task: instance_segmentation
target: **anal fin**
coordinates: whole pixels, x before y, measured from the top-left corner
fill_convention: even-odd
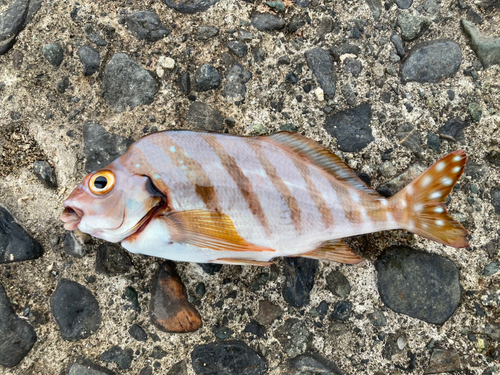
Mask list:
[[[269,266],[275,263],[273,262],[269,262],[253,260],[249,259],[227,258],[219,258],[215,260],[210,262],[211,263],[227,264],[236,265],[245,265],[264,266]]]
[[[296,255],[298,256],[308,258],[333,261],[339,263],[352,264],[356,264],[360,263],[364,260],[353,252],[345,242],[343,239],[336,239],[323,242],[320,246],[313,250],[309,252]]]

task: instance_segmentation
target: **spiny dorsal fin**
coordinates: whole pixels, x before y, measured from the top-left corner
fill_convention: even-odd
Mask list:
[[[228,216],[217,211],[199,210],[189,210],[169,213],[162,217],[173,229],[173,241],[187,243],[197,247],[206,248],[223,251],[257,251],[255,252],[269,251],[274,252],[275,250],[247,243],[238,233],[231,220]]]
[[[308,258],[326,260],[332,261],[340,263],[352,264],[356,264],[360,263],[364,260],[353,252],[348,246],[343,239],[336,239],[324,242],[317,248],[309,252],[302,254],[298,254],[297,256]]]
[[[372,196],[380,198],[380,195],[374,190],[365,184],[348,165],[341,160],[338,156],[331,152],[323,146],[314,141],[303,136],[301,134],[283,131],[268,136],[260,137],[264,140],[290,152],[294,153],[313,164],[317,166],[334,176],[337,180],[341,181],[354,188]]]

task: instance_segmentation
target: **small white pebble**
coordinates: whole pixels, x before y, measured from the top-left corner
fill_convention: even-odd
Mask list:
[[[161,78],[164,76],[164,69],[162,67],[158,66],[157,66],[156,71],[156,73],[160,79]]]
[[[399,349],[402,350],[406,347],[406,341],[404,337],[399,337],[397,340],[397,344]]]
[[[157,66],[158,65],[162,67],[162,68],[169,69],[174,69],[175,65],[175,60],[169,57],[164,56],[160,56],[158,60]]]
[[[314,92],[318,101],[324,101],[324,90],[319,87],[315,89]]]

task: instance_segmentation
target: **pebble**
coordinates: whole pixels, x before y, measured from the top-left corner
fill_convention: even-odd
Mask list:
[[[325,130],[331,135],[336,138],[338,147],[341,151],[350,152],[356,152],[360,151],[376,139],[372,136],[372,131],[370,124],[372,117],[372,110],[370,104],[365,103],[353,108],[335,113],[327,117],[324,126]]]
[[[173,58],[164,56],[160,56],[157,63],[160,67],[171,70],[175,68],[175,61]]]
[[[233,334],[235,332],[231,329],[225,326],[217,326],[217,325],[212,328],[212,332],[213,332],[217,339],[222,340],[226,340],[230,338]]]
[[[449,260],[436,254],[428,253],[401,246],[393,246],[379,257],[375,264],[378,275],[378,287],[381,298],[385,305],[397,312],[434,324],[442,324],[450,318],[458,306],[461,295],[458,270],[455,264]]]
[[[285,280],[283,290],[283,296],[285,301],[291,306],[299,308],[308,304],[310,300],[310,292],[314,285],[314,278],[319,265],[318,261],[314,259],[302,258],[299,257],[293,258],[288,257],[284,259],[284,270]]]
[[[207,104],[200,102],[193,102],[190,106],[187,117],[187,121],[192,125],[194,129],[199,130],[222,132],[224,128],[224,118],[215,110]]]
[[[222,374],[229,375],[262,375],[268,372],[268,365],[266,360],[241,341],[230,341],[232,342],[220,343],[216,342],[195,347],[191,355],[193,371],[198,375],[218,375]]]
[[[194,90],[200,92],[211,90],[219,87],[221,83],[222,79],[219,73],[216,68],[208,64],[204,64],[197,70],[194,76]]]
[[[428,366],[424,374],[436,374],[448,372],[454,372],[461,371],[461,366],[460,359],[459,355],[457,351],[453,349],[448,350],[442,349],[434,349],[431,356]]]
[[[149,10],[147,11],[141,11],[128,15],[125,19],[125,23],[128,29],[137,39],[149,42],[155,42],[169,35],[170,31],[162,23],[157,13]]]
[[[65,76],[57,83],[56,88],[59,93],[65,93],[66,91],[70,86],[70,81],[68,76]]]
[[[462,60],[462,53],[459,45],[451,40],[435,40],[418,44],[410,51],[402,66],[401,73],[402,78],[404,82],[414,81],[423,83],[428,82],[435,83],[439,82],[444,78],[451,77],[455,75],[459,68]]]
[[[129,333],[135,340],[143,342],[147,341],[148,336],[144,329],[137,324],[133,324],[129,329],[128,331]]]
[[[281,30],[285,27],[285,20],[279,16],[269,13],[253,13],[250,18],[252,26],[261,31],[269,32]]]
[[[246,43],[238,41],[232,41],[228,43],[228,49],[236,56],[240,58],[242,58],[248,54],[248,47]]]
[[[344,71],[347,74],[352,74],[354,78],[358,78],[362,70],[362,65],[360,61],[354,58],[346,58],[343,63]]]
[[[429,131],[427,135],[427,145],[436,152],[438,153],[440,152],[441,140],[439,136],[434,133],[430,131]]]
[[[67,371],[67,375],[115,375],[115,373],[105,368],[94,363],[86,358],[78,357],[75,361],[68,366]]]
[[[99,245],[96,252],[95,269],[97,274],[114,275],[122,274],[129,271],[133,264],[129,254],[120,246],[109,243],[104,243]]]
[[[87,248],[83,241],[83,237],[77,237],[74,231],[70,232],[66,232],[63,237],[62,246],[63,250],[66,254],[76,258],[83,258],[87,253]]]
[[[158,84],[151,74],[127,55],[123,53],[115,53],[107,64],[104,70],[102,86],[103,97],[112,107],[114,112],[119,113],[136,107],[140,105],[151,104],[158,89]]]
[[[479,122],[482,116],[482,112],[483,113],[481,105],[475,102],[471,102],[473,103],[469,103],[468,107],[468,111],[471,117],[473,123],[474,122]]]
[[[477,26],[466,20],[462,19],[461,22],[466,35],[470,38],[472,48],[482,63],[484,68],[486,69],[493,65],[500,65],[500,39],[484,35]]]
[[[197,39],[204,40],[208,40],[218,35],[219,31],[219,28],[214,26],[210,26],[202,25],[203,26],[198,26],[196,34]]]
[[[351,286],[347,278],[339,271],[333,271],[326,277],[327,285],[328,289],[335,295],[343,299],[349,294],[351,290]]]
[[[332,320],[341,321],[347,321],[351,315],[352,311],[352,303],[348,301],[339,301],[334,305],[334,309],[332,313],[331,318]]]
[[[226,75],[226,84],[223,90],[223,95],[226,101],[236,103],[241,102],[245,99],[246,93],[246,83],[251,79],[252,75],[249,71],[241,66],[242,65],[235,64],[228,69]]]
[[[50,310],[58,326],[63,339],[69,341],[84,339],[94,334],[99,328],[101,324],[101,314],[98,302],[90,290],[78,283],[67,279],[61,279],[58,284],[50,299]]]
[[[0,347],[0,365],[10,368],[14,367],[20,363],[22,359],[26,356],[36,342],[37,338],[35,331],[31,325],[25,320],[17,316],[12,307],[4,288],[0,283],[0,336],[2,340]],[[0,229],[3,227],[0,224]]]
[[[51,43],[46,45],[42,48],[42,53],[45,58],[50,64],[56,68],[59,68],[63,61],[64,55],[62,47],[59,44],[55,43]]]
[[[316,99],[320,102],[321,102],[325,100],[324,93],[323,89],[319,87],[314,90],[314,95],[315,93]]]
[[[414,16],[406,12],[402,12],[404,13],[400,13],[397,19],[397,24],[401,30],[401,36],[403,40],[408,42],[416,39],[423,35],[423,33],[427,30],[431,23],[429,19],[419,16]]]
[[[161,330],[170,333],[193,332],[200,328],[202,324],[201,318],[198,312],[195,308],[188,300],[185,288],[181,280],[169,262],[164,262],[153,277],[151,293],[150,312],[151,319],[154,325]]]
[[[43,183],[45,187],[54,189],[57,188],[57,184],[56,177],[54,170],[47,161],[35,161],[33,167],[34,172],[38,179]]]
[[[368,318],[373,326],[378,327],[383,327],[387,325],[387,320],[383,312],[375,308],[373,313],[368,314]]]
[[[100,56],[98,51],[93,48],[89,46],[83,46],[78,49],[78,55],[83,66],[83,72],[84,76],[89,76],[93,74],[99,70],[100,64]]]
[[[290,358],[304,353],[308,346],[312,337],[304,322],[296,318],[287,319],[284,324],[275,330],[274,336],[281,344],[284,351]]]
[[[320,48],[314,48],[305,52],[305,57],[309,68],[311,69],[323,91],[327,95],[331,98],[333,98],[336,90],[336,79],[337,81],[333,58],[328,52]]]
[[[163,0],[168,7],[172,8],[181,13],[188,14],[192,14],[206,11],[207,9],[216,4],[220,0]]]
[[[395,33],[393,33],[390,38],[391,41],[396,49],[396,51],[399,57],[404,58],[404,57],[406,53],[405,51],[403,42],[399,34]]]
[[[491,202],[494,208],[495,212],[495,213],[500,215],[500,189],[496,188],[498,189],[491,190],[491,194],[490,192],[491,198]]]
[[[287,26],[287,31],[292,34],[295,33],[306,24],[306,22],[302,17],[298,15],[294,15],[290,21]]]
[[[413,2],[413,0],[397,0],[395,1],[397,5],[400,9],[406,9],[410,8]]]
[[[197,263],[197,265],[201,267],[205,273],[210,274],[208,275],[213,275],[217,273],[221,270],[222,266],[222,264],[204,263]]]
[[[441,138],[447,139],[453,141],[461,141],[461,142],[465,141],[464,129],[470,124],[464,121],[459,118],[452,118],[444,125],[438,130],[438,133]]]
[[[183,72],[185,73],[180,74],[177,80],[177,84],[182,94],[187,95],[190,93],[191,88],[190,75],[188,72]]]
[[[185,361],[180,361],[173,365],[168,372],[167,375],[188,375],[188,373],[187,366]]]
[[[108,362],[113,362],[117,364],[121,370],[129,369],[133,359],[133,349],[129,348],[124,349],[119,346],[114,346],[109,349],[101,354],[99,357],[101,361]]]
[[[407,123],[399,126],[397,130],[397,136],[401,144],[407,148],[411,151],[416,155],[420,157],[422,153],[422,145],[419,137],[414,125],[409,123]]]
[[[89,173],[104,167],[123,154],[126,150],[133,142],[131,139],[110,133],[109,133],[102,127],[96,123],[91,121],[88,121],[83,124],[83,134],[84,146],[83,151],[86,158],[85,167],[85,171]]]
[[[375,21],[379,21],[381,17],[382,11],[382,1],[380,0],[366,0],[366,2],[370,10]]]
[[[259,300],[259,309],[258,313],[255,318],[257,322],[263,325],[269,325],[273,323],[276,319],[280,318],[283,314],[283,310],[278,306],[269,301],[265,300]]]
[[[388,161],[385,161],[385,162],[381,164],[379,168],[379,172],[382,176],[386,178],[390,178],[396,175],[397,171],[396,167],[394,166],[392,162]]]
[[[500,341],[500,324],[494,324],[487,322],[482,330],[482,333],[486,334],[490,339],[496,341]]]
[[[356,94],[349,83],[347,83],[341,87],[341,92],[345,99],[348,106],[355,106],[357,102],[357,98]],[[328,114],[331,112],[327,112]]]
[[[7,263],[16,262],[39,258],[43,253],[43,249],[39,242],[29,235],[23,227],[17,223],[15,219],[6,208],[0,205],[0,264]]]
[[[290,359],[288,363],[290,369],[288,373],[291,375],[344,375],[344,373],[332,362],[316,353],[307,353],[295,357]]]
[[[264,337],[267,331],[267,330],[263,325],[259,324],[256,320],[252,319],[245,327],[244,332],[248,332],[251,333],[260,338]]]
[[[285,80],[287,83],[294,84],[298,83],[298,79],[299,80],[297,76],[294,72],[288,72],[285,78]]]

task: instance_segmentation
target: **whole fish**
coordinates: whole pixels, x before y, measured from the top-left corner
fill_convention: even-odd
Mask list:
[[[452,247],[467,247],[468,232],[448,214],[444,201],[464,170],[467,158],[463,151],[455,151],[443,157],[393,197],[385,198],[366,185],[340,158],[319,144],[296,133],[282,132],[270,136],[252,137],[189,131],[165,131],[147,135],[136,142],[120,157],[104,168],[89,174],[64,202],[64,211],[61,217],[66,230],[78,230],[108,241],[119,242],[128,251],[180,261],[262,265],[269,265],[272,258],[283,256],[298,256],[354,264],[363,260],[347,246],[342,238],[376,231],[403,229]]]

